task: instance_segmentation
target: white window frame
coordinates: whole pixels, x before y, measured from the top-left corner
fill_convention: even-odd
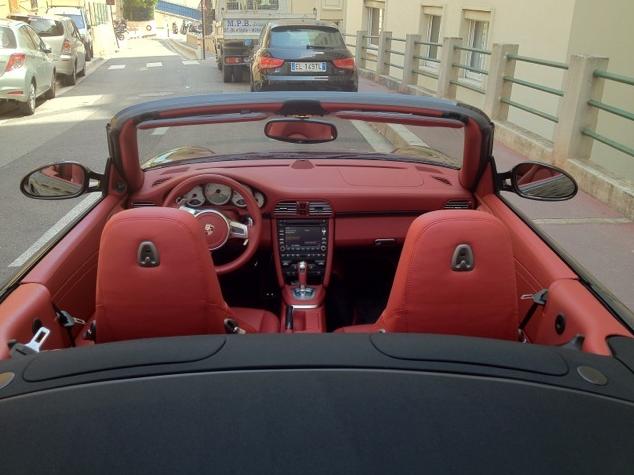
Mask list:
[[[471,48],[486,49],[488,44],[490,27],[490,21],[472,20],[466,19],[467,31],[467,46]],[[486,55],[479,53],[468,51],[466,55],[466,65],[480,69],[486,69]],[[463,74],[465,78],[475,81],[480,82],[484,81],[484,75],[482,74],[467,70],[463,70]],[[478,27],[480,25],[480,38],[476,38]]]
[[[365,11],[367,26],[368,36],[379,36],[383,30],[383,24],[385,16],[385,12],[383,8],[379,8],[375,7],[365,6]],[[379,43],[379,37],[373,38],[367,38],[367,44],[378,47]],[[378,23],[378,27],[374,33],[374,21],[373,17],[374,10],[378,12],[377,19]]]
[[[442,27],[442,15],[423,13],[423,17],[424,41],[438,43],[440,42]],[[427,45],[423,45],[425,53],[423,55],[431,58],[438,59],[439,55],[439,47]],[[439,63],[431,61],[423,61],[423,67],[431,69],[439,69]],[[437,37],[433,38],[434,21],[437,21]]]

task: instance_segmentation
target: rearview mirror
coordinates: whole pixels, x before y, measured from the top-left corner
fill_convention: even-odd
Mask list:
[[[44,166],[33,171],[26,175],[23,179],[20,186],[22,193],[28,197],[36,199],[51,200],[71,199],[79,196],[86,192],[95,191],[100,191],[100,183],[97,182],[91,186],[90,180],[100,180],[102,176],[94,173],[79,163],[71,162],[61,162]]]
[[[566,172],[556,167],[550,165],[534,162],[526,162],[516,165],[509,173],[501,175],[505,178],[510,178],[511,182],[511,187],[506,186],[502,188],[509,191],[513,191],[520,196],[528,199],[544,201],[562,201],[570,199],[574,197],[579,189],[574,179]]]
[[[266,123],[264,132],[267,137],[276,140],[299,144],[308,144],[329,142],[337,139],[337,129],[332,123],[302,119],[275,119]]]

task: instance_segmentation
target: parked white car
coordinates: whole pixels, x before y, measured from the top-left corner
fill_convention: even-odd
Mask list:
[[[91,61],[94,56],[93,45],[93,40],[91,34],[91,26],[85,8],[74,6],[55,6],[47,9],[47,14],[51,14],[63,16],[70,18],[72,20],[79,31],[82,40],[86,49],[86,60]]]
[[[29,115],[34,113],[36,105],[36,98],[44,94],[47,99],[55,98],[55,67],[51,50],[30,26],[22,22],[0,19],[0,100],[14,101],[18,103],[22,114]]]
[[[77,81],[77,77],[85,74],[86,66],[86,50],[77,27],[71,19],[63,16],[53,15],[11,15],[10,18],[28,23],[52,50],[57,75],[61,76],[67,85],[74,85]]]

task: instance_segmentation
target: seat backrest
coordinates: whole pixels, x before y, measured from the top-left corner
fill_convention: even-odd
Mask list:
[[[471,210],[447,210],[427,213],[416,219],[409,228],[386,308],[376,325],[388,331],[401,332],[425,332],[508,339],[516,340],[519,321],[514,259],[510,235],[505,226],[495,217],[487,213]]]
[[[199,224],[193,216],[181,210],[158,207],[127,210],[114,215],[105,226],[101,239],[98,264],[96,307],[96,340],[100,342],[153,337],[216,333],[224,333],[223,320],[230,316],[228,307],[224,301],[209,251]]]

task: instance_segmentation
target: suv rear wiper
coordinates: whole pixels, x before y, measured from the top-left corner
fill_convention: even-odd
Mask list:
[[[313,45],[307,44],[306,47],[306,49],[331,49],[336,48],[333,46],[325,46]]]

